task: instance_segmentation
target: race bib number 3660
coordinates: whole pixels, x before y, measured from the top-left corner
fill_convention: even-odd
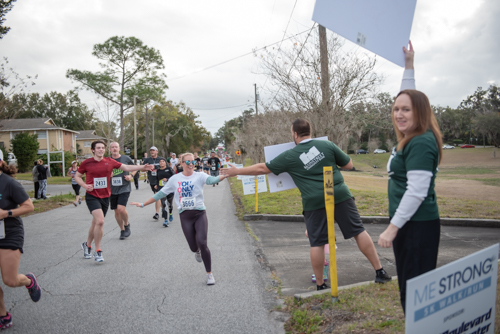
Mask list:
[[[193,197],[183,197],[185,198],[181,198],[181,208],[184,210],[194,209],[196,206],[196,199]]]
[[[102,189],[107,188],[107,177],[103,177],[99,178],[94,178],[94,189]]]

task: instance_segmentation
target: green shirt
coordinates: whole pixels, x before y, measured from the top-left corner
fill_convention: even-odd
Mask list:
[[[293,148],[282,153],[271,161],[265,164],[272,172],[277,175],[284,172],[288,172],[297,186],[301,193],[304,212],[325,208],[323,174],[323,166],[333,166],[335,204],[340,203],[353,197],[345,183],[343,177],[337,166],[346,166],[350,161],[350,157],[341,150],[336,145],[329,141],[321,140],[311,140],[309,141],[300,143]]]
[[[393,151],[388,163],[389,181],[388,185],[389,215],[393,218],[407,187],[407,171],[418,170],[429,171],[433,173],[427,197],[426,197],[410,220],[415,221],[426,221],[438,219],[439,215],[435,191],[435,179],[438,169],[439,155],[439,151],[435,137],[430,129],[427,132],[412,139],[406,145],[403,150],[397,152]]]

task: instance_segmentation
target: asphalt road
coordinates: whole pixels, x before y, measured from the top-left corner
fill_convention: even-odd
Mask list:
[[[255,255],[253,240],[246,231],[243,223],[237,219],[228,183],[224,181],[218,187],[205,186],[205,195],[209,224],[208,244],[212,254],[213,271],[216,281],[214,286],[206,286],[206,275],[203,265],[196,262],[183,236],[176,209],[174,222],[167,228],[162,227],[162,221],[153,221],[154,208],[150,206],[144,209],[129,207],[131,235],[127,240],[119,240],[119,229],[111,211],[106,218],[102,248],[105,263],[95,264],[93,259],[85,260],[80,245],[86,238],[91,219],[85,203],[78,207],[69,206],[24,218],[25,232],[24,254],[21,259],[20,273],[35,272],[42,288],[42,297],[38,303],[33,303],[24,288],[7,288],[3,285],[7,309],[12,313],[14,325],[9,331],[13,333],[220,333],[283,333],[283,322],[274,320],[279,314],[270,311],[276,304],[275,294],[268,289],[272,282],[269,269],[262,267]],[[129,201],[144,201],[152,195],[149,185],[141,182],[139,191],[133,190]],[[49,186],[49,193],[71,190],[69,186]]]

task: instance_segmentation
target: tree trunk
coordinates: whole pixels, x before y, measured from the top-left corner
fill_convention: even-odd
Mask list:
[[[150,146],[149,145],[149,121],[147,104],[145,104],[145,135],[146,151],[149,151]]]

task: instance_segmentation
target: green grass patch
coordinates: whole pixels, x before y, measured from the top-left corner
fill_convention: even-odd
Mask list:
[[[375,333],[385,334],[394,333],[404,333],[405,329],[404,313],[400,304],[399,291],[397,281],[393,281],[382,285],[372,284],[339,291],[339,299],[338,303],[332,303],[330,294],[317,295],[313,297],[297,301],[294,297],[286,297],[284,306],[281,311],[289,313],[290,317],[284,325],[286,332],[291,334],[302,333]],[[500,329],[500,269],[499,271],[497,289],[495,327]]]
[[[439,170],[438,175],[445,175],[449,174],[460,175],[473,175],[492,174],[496,173],[497,169],[487,168],[483,168],[469,167],[462,166],[458,167],[440,167]]]
[[[34,200],[33,203],[34,207],[34,211],[29,213],[23,216],[29,216],[31,215],[48,211],[73,203],[75,200],[75,196],[72,192],[67,194],[61,194],[48,197],[46,200]],[[32,190],[27,192],[31,199],[34,197],[34,191]]]
[[[51,177],[47,178],[47,184],[58,185],[71,184],[71,177],[63,176],[53,176],[55,177]],[[30,172],[26,173],[20,173],[16,174],[16,178],[17,180],[21,180],[33,182],[32,179],[32,174],[33,173]]]
[[[500,178],[475,178],[477,179],[472,179],[474,180],[482,182],[484,185],[488,185],[500,187]]]

